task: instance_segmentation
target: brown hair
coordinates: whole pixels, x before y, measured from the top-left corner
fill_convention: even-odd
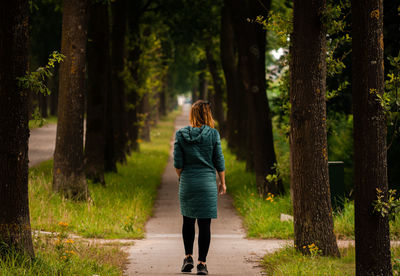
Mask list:
[[[190,123],[192,127],[200,127],[203,125],[207,125],[212,128],[214,128],[214,122],[211,111],[210,103],[207,101],[202,100],[198,100],[192,105],[190,115]]]

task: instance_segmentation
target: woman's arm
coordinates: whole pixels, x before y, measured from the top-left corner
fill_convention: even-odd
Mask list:
[[[174,147],[174,166],[176,170],[179,179],[183,169],[183,151],[179,142],[178,136],[178,132],[176,132]]]
[[[180,179],[180,176],[182,172],[183,169],[181,169],[175,168],[177,174]]]
[[[225,175],[225,171],[220,171],[222,172],[218,172],[219,177],[220,181],[219,185],[218,186],[218,192],[221,196],[222,195],[226,193]]]

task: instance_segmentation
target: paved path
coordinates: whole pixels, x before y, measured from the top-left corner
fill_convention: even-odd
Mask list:
[[[142,240],[137,240],[134,245],[128,249],[130,262],[126,271],[126,275],[181,275],[180,269],[184,255],[183,241],[181,237],[182,217],[179,210],[178,189],[178,182],[171,156],[163,175],[153,213],[146,226],[146,238]],[[286,242],[281,240],[270,240],[246,239],[242,223],[232,205],[232,198],[228,195],[219,196],[218,209],[218,219],[211,221],[211,243],[207,260],[207,264],[210,275],[261,275],[261,270],[258,261],[266,252],[282,247]],[[188,120],[189,106],[185,105],[181,116],[176,119],[176,130],[189,124]],[[196,236],[194,250],[194,259],[197,260],[197,233]],[[195,267],[191,274],[197,273]],[[229,190],[229,182],[226,186]],[[198,230],[196,225],[196,234]]]
[[[42,162],[46,160],[52,159],[55,147],[56,134],[57,124],[47,124],[45,126],[31,130],[30,134],[29,143],[29,149],[28,153],[29,159],[29,167],[35,166]]]

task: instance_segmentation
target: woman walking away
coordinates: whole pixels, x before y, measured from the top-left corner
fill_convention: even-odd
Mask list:
[[[185,255],[181,272],[190,272],[194,266],[193,261],[193,245],[195,237],[195,224],[196,218],[199,227],[198,244],[199,251],[197,269],[197,275],[207,275],[206,257],[209,249],[211,235],[210,230],[211,218],[217,218],[217,193],[221,195],[226,193],[225,177],[225,169],[224,158],[221,147],[220,136],[218,132],[214,127],[214,123],[209,102],[198,100],[192,105],[190,113],[190,125],[178,130],[176,134],[174,148],[174,165],[180,181],[179,190],[180,210],[183,217],[183,223],[182,232],[186,257]],[[218,173],[220,181],[217,189],[216,178],[216,170]]]

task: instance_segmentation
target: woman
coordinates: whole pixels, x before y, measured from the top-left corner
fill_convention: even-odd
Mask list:
[[[192,257],[195,234],[195,224],[196,218],[199,227],[198,244],[199,252],[197,270],[197,275],[207,275],[206,258],[210,243],[210,226],[212,218],[217,218],[217,194],[226,194],[224,158],[221,147],[220,136],[218,132],[214,127],[214,123],[211,112],[210,103],[202,100],[198,100],[192,105],[190,113],[190,125],[178,130],[176,134],[174,148],[174,165],[180,181],[179,189],[180,209],[183,216],[183,223],[182,232],[186,257],[185,255],[181,272],[190,272],[194,266]],[[220,182],[217,189],[216,170],[220,178]]]

